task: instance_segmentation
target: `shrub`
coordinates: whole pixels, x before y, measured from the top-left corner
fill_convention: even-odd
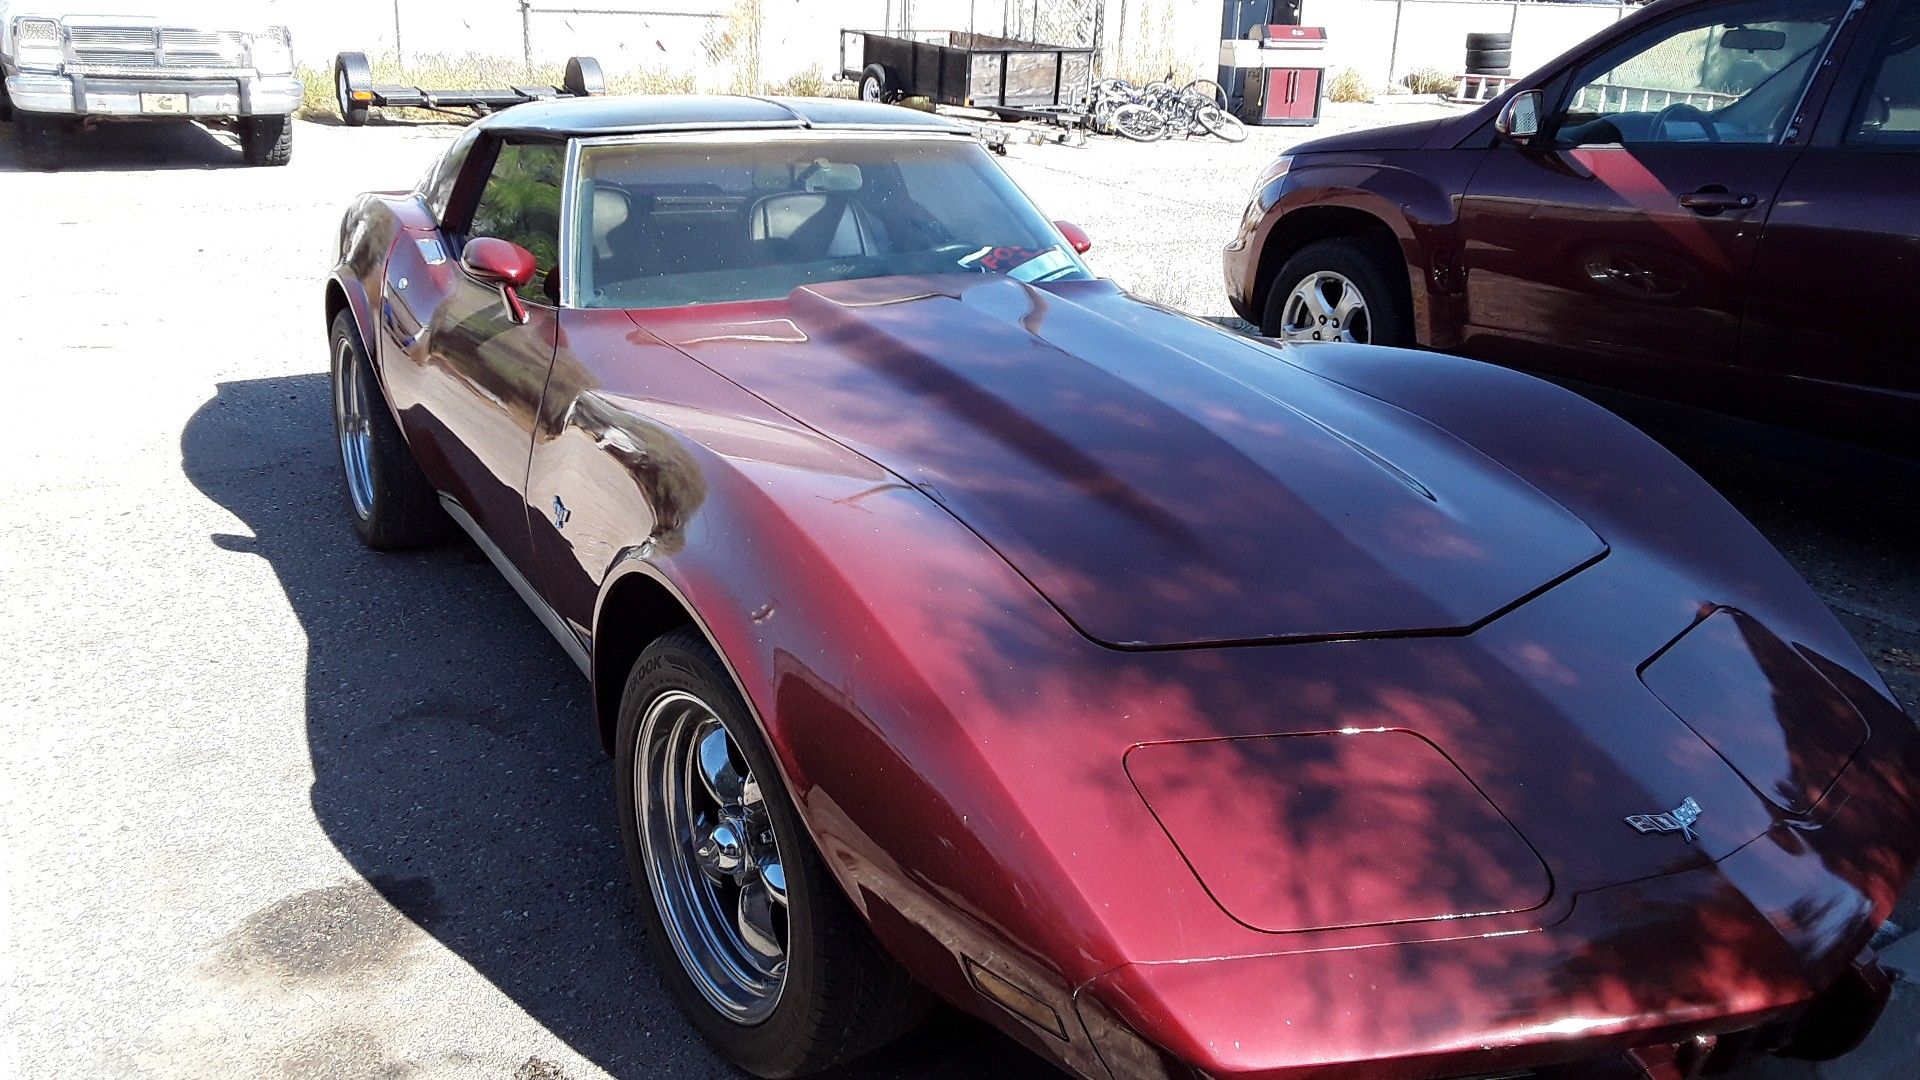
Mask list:
[[[1359,72],[1350,68],[1343,68],[1333,73],[1328,88],[1328,98],[1335,102],[1371,102],[1374,95],[1374,89]]]
[[[1401,81],[1413,94],[1450,94],[1456,90],[1458,81],[1456,77],[1438,69],[1430,68],[1423,68],[1411,72],[1404,76]]]

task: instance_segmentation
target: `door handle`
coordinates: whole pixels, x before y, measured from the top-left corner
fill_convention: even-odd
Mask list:
[[[1754,194],[1729,192],[1723,187],[1716,185],[1682,195],[1678,199],[1681,206],[1700,214],[1711,215],[1730,210],[1745,210],[1753,208],[1757,203],[1757,198]]]

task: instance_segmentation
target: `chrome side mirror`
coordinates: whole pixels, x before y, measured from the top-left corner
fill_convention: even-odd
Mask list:
[[[1542,103],[1542,93],[1538,90],[1528,90],[1514,95],[1504,104],[1495,120],[1495,130],[1503,138],[1523,146],[1539,134]]]

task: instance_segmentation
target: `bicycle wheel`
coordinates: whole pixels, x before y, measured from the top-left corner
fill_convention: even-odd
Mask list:
[[[1191,81],[1182,88],[1182,94],[1194,94],[1215,107],[1224,110],[1229,102],[1224,89],[1216,80],[1201,78]]]
[[[1196,120],[1206,132],[1231,143],[1239,143],[1247,138],[1246,128],[1239,118],[1224,110],[1211,106],[1206,106],[1196,112]]]
[[[1135,141],[1151,142],[1159,139],[1165,135],[1167,128],[1166,119],[1145,105],[1129,104],[1118,108],[1113,115],[1114,128],[1119,135]]]

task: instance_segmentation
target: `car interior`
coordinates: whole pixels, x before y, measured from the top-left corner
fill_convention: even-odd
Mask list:
[[[979,147],[967,143],[890,158],[874,146],[712,149],[693,155],[681,148],[619,151],[583,166],[586,242],[577,263],[579,301],[586,306],[644,307],[770,298],[814,282],[897,274],[1009,271],[1032,282],[1086,274],[1035,210],[989,172],[992,166],[967,160]],[[1013,256],[994,261],[990,254],[1011,250]]]

